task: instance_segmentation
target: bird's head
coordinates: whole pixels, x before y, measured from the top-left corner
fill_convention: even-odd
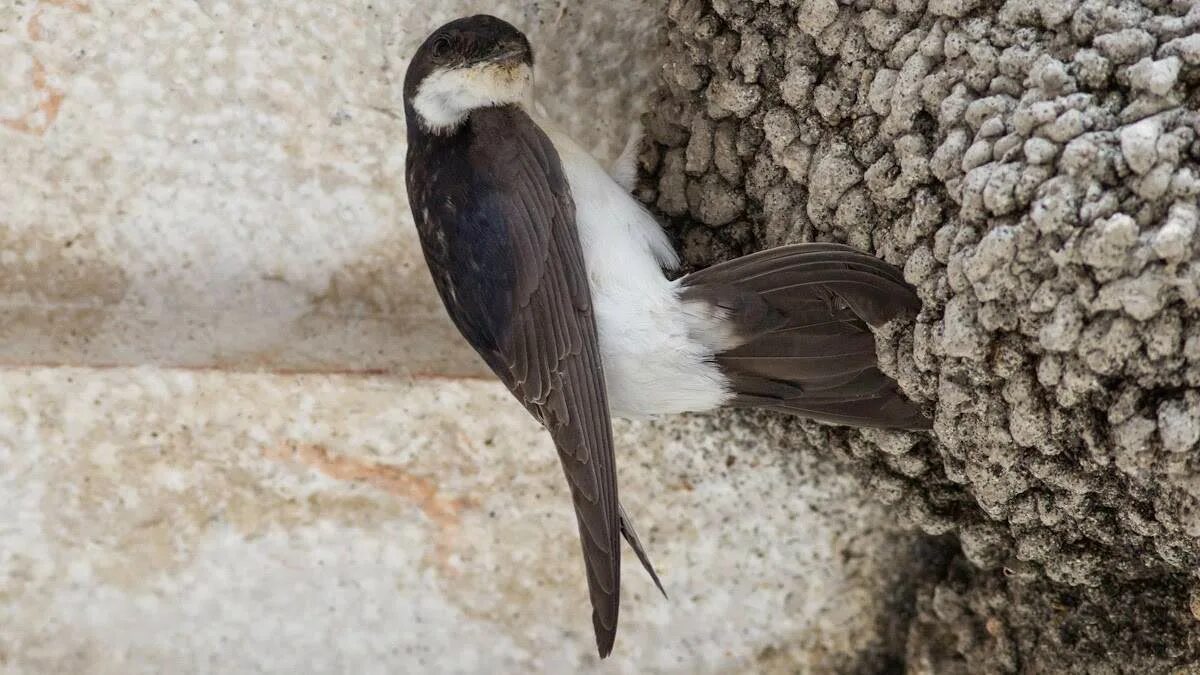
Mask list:
[[[420,47],[412,58],[406,74],[404,92],[406,110],[427,132],[445,133],[457,127],[472,110],[521,102],[531,86],[533,57],[527,37],[511,24],[490,15],[478,15],[455,20],[435,30]]]

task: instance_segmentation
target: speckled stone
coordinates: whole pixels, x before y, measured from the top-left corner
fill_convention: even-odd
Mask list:
[[[262,672],[572,672],[597,666],[575,522],[555,451],[548,439],[500,385],[492,382],[183,372],[147,369],[35,369],[0,373],[0,498],[7,514],[0,535],[0,663],[21,673]],[[838,664],[872,648],[891,615],[890,588],[903,585],[908,538],[880,527],[882,507],[867,503],[867,488],[816,454],[789,453],[758,439],[751,425],[730,426],[697,417],[672,426],[621,423],[616,427],[622,494],[672,598],[663,600],[628,551],[625,557],[622,629],[609,668],[624,672],[709,672],[752,669],[764,649],[792,662]]]
[[[305,371],[387,371],[478,375],[486,372],[445,318],[417,248],[404,188],[405,129],[400,99],[406,57],[432,28],[455,17],[487,9],[525,28],[537,50],[539,100],[602,159],[616,156],[642,110],[656,70],[657,11],[638,2],[365,2],[172,0],[154,3],[32,0],[0,3],[0,215],[0,364],[159,365]]]

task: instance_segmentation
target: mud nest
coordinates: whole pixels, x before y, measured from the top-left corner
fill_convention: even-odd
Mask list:
[[[764,424],[793,445],[849,452],[881,500],[929,535],[955,534],[963,559],[939,585],[920,592],[907,656],[936,670],[954,665],[1003,671],[1035,666],[1079,669],[1125,653],[1124,666],[1153,668],[1200,660],[1200,622],[1193,616],[1200,563],[1200,88],[1200,7],[1185,2],[1066,0],[670,0],[662,87],[647,117],[639,197],[667,219],[692,266],[791,241],[837,241],[868,250],[901,267],[925,303],[916,321],[879,334],[881,362],[909,394],[936,415],[934,435],[835,430],[807,423]]]

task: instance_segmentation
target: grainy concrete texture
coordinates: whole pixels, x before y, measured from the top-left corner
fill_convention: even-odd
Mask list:
[[[0,531],[0,670],[15,673],[212,673],[571,672],[597,664],[574,521],[554,448],[500,386],[468,381],[413,382],[320,375],[305,376],[59,369],[7,373],[0,388],[0,489],[6,515]],[[865,488],[844,468],[786,452],[745,430],[722,429],[698,419],[686,427],[618,426],[623,499],[638,521],[672,598],[664,601],[629,555],[620,646],[605,669],[623,672],[714,672],[751,669],[761,662],[827,671],[898,658],[884,642],[904,605],[908,561],[924,554],[908,538],[871,524],[885,520],[880,505],[864,504]]]
[[[644,152],[641,197],[671,219],[690,263],[697,264],[788,241],[848,241],[901,266],[926,305],[916,321],[879,337],[885,360],[906,391],[937,413],[933,437],[814,430],[824,448],[839,449],[894,513],[931,534],[955,534],[962,555],[942,581],[920,589],[906,660],[915,672],[1161,672],[1200,664],[1200,243],[1200,4],[1171,0],[670,0],[665,82],[648,123],[653,143]],[[789,431],[776,442],[813,443]]]
[[[524,26],[538,47],[541,101],[603,158],[618,153],[651,88],[660,11],[637,3],[343,1],[280,2],[195,0],[5,0],[0,3],[0,157],[3,271],[0,287],[0,364],[162,365],[312,371],[484,372],[445,319],[416,246],[403,189],[404,125],[400,100],[406,58],[433,28],[450,19],[487,8]]]
[[[486,8],[526,28],[538,50],[538,87],[550,112],[605,158],[615,154],[657,83],[664,6],[639,0],[464,2],[388,0],[0,0],[0,506],[0,673],[214,673],[568,672],[597,669],[574,519],[553,448],[524,412],[481,369],[442,314],[419,258],[403,188],[403,121],[395,117],[406,57],[429,30],[450,18]],[[617,426],[622,492],[672,596],[663,601],[628,554],[621,634],[606,672],[871,671],[901,663],[922,573],[944,567],[942,549],[896,526],[845,457],[810,450],[781,418],[693,420]]]

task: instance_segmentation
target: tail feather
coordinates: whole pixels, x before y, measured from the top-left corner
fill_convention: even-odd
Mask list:
[[[799,401],[756,402],[746,401],[735,403],[733,407],[747,407],[760,408],[797,415],[829,424],[859,427],[918,430],[931,428],[930,420],[897,392],[886,396],[830,403]]]
[[[619,504],[620,522],[620,530],[625,539],[634,551],[642,566],[665,599],[667,594],[657,573],[644,548],[633,524],[623,507]]]
[[[864,369],[822,378],[805,379],[803,388],[792,382],[760,376],[750,376],[735,374],[731,379],[734,388],[742,399],[750,397],[789,400],[805,397],[809,400],[854,398],[858,399],[875,397],[895,388],[895,382],[873,365]]]
[[[886,262],[848,246],[837,244],[818,243],[789,245],[759,252],[717,264],[693,274],[704,278],[706,283],[737,284],[758,292],[811,280],[824,283],[855,281],[871,285],[872,278],[892,281],[894,285],[910,290],[910,298],[906,304],[909,309],[919,309],[920,304],[904,279],[900,270]],[[823,275],[820,272],[840,271],[845,274]],[[805,273],[811,273],[806,280]]]
[[[735,344],[714,357],[736,394],[730,405],[779,410],[835,424],[892,428],[928,428],[930,421],[902,394],[894,381],[879,371],[874,337],[869,328],[920,311],[920,300],[895,266],[844,245],[823,243],[784,246],[715,265],[685,277],[680,283],[685,301],[704,301],[719,309],[736,339]]]

